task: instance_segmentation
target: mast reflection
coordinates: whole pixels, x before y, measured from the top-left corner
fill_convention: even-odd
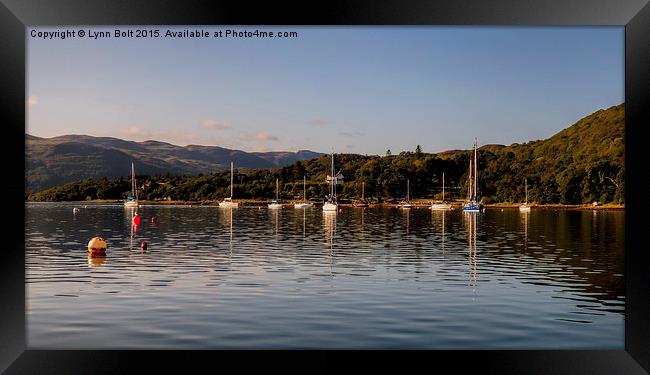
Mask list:
[[[468,229],[467,231],[468,235],[468,256],[470,268],[470,285],[475,293],[476,289],[477,279],[477,233],[478,215],[469,214],[471,215],[464,215],[467,221]]]

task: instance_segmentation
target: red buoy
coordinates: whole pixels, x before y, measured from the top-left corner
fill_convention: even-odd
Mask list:
[[[133,218],[132,220],[134,225],[139,226],[140,224],[140,218],[139,214],[136,213]]]
[[[140,246],[142,251],[148,250],[147,249],[148,245],[146,241],[143,241]]]
[[[155,216],[152,216],[151,220],[152,224],[155,223]]]

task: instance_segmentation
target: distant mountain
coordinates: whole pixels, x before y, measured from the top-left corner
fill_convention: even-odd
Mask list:
[[[84,135],[67,135],[50,138],[42,138],[25,134],[26,158],[26,191],[38,191],[66,183],[88,178],[112,178],[130,175],[130,162],[135,162],[137,174],[146,175],[191,175],[211,173],[228,169],[232,160],[237,168],[276,168],[302,160],[307,160],[320,157],[320,153],[304,150],[296,152],[247,152],[212,146],[189,145],[184,147],[157,141],[136,142],[107,137],[96,137]]]

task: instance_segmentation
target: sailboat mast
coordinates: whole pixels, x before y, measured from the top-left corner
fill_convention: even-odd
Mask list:
[[[364,200],[365,194],[365,181],[363,181],[362,184],[362,201]]]
[[[410,180],[407,179],[407,202],[410,202],[410,193],[409,195],[410,189]]]
[[[132,161],[132,196],[134,196],[136,201],[137,201],[137,191],[135,179],[134,163]]]
[[[234,171],[233,162],[231,161],[231,193],[230,199],[231,198],[232,200],[233,196],[233,187]]]
[[[276,177],[276,200],[280,199],[279,198],[279,181]]]
[[[477,156],[477,138],[475,138],[474,157],[474,199],[476,200],[478,199],[477,184],[477,167],[478,163]]]
[[[444,173],[443,171],[442,178],[442,183],[443,187],[442,194],[442,201],[445,202],[444,197],[445,190],[444,189],[445,185],[444,184],[445,180],[444,179]]]
[[[331,194],[332,200],[334,197],[334,190],[336,182],[335,183],[334,168],[334,155],[332,151],[331,171]]]
[[[304,176],[303,179],[303,201],[306,201],[306,176]]]
[[[527,206],[527,179],[525,179],[525,203]]]
[[[472,161],[470,157],[470,162],[468,176],[468,201],[471,200],[472,194],[472,183],[471,185],[472,177]]]

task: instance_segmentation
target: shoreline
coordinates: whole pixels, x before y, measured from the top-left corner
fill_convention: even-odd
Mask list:
[[[558,204],[528,204],[533,209],[553,209],[576,210],[624,210],[626,205],[614,204],[607,204],[595,206],[591,204],[568,205]],[[219,201],[140,201],[140,206],[150,206],[154,205],[167,206],[188,206],[192,205],[201,206],[218,206]],[[75,203],[81,205],[110,204],[123,204],[124,200],[90,200],[86,201],[25,201],[25,203]],[[483,204],[485,208],[495,209],[499,208],[504,209],[516,209],[524,203],[491,203],[489,204]],[[242,207],[262,207],[270,203],[270,200],[237,200]],[[369,208],[392,207],[398,207],[400,203],[369,203]],[[415,208],[419,209],[428,208],[431,204],[431,200],[426,201],[412,202]],[[454,210],[462,208],[462,202],[452,202],[451,204]],[[281,204],[287,207],[291,206],[298,201],[287,201]],[[342,207],[354,207],[352,203],[338,203]],[[323,203],[319,203],[310,202],[316,207],[320,207]]]

